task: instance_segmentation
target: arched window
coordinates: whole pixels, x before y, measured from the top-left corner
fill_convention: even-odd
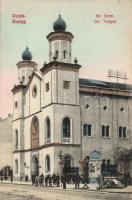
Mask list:
[[[66,116],[63,120],[63,137],[65,138],[66,137],[70,137],[70,119],[67,117]]]
[[[91,124],[84,124],[83,127],[83,135],[86,136],[91,136],[91,132],[92,126]]]
[[[45,171],[48,172],[50,171],[50,156],[48,155],[46,155],[45,162],[45,167],[46,165]]]
[[[15,133],[15,148],[17,151],[18,147],[18,130],[16,128]]]
[[[35,154],[32,158],[31,163],[31,171],[32,173],[30,174],[33,174],[37,176],[39,175],[39,161],[37,156]]]
[[[34,116],[31,122],[31,148],[33,149],[39,147],[39,122],[37,117],[35,116]]]
[[[47,139],[50,138],[51,134],[50,125],[50,119],[48,117],[46,120],[46,127],[47,131],[46,129],[47,133]]]
[[[63,54],[64,60],[66,57],[67,51],[65,50],[64,49]]]
[[[57,60],[58,58],[59,52],[60,51],[56,50],[54,55],[56,58]]]
[[[15,163],[15,172],[18,173],[18,160],[16,158]]]

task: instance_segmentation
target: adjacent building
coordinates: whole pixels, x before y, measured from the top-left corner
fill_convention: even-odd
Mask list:
[[[13,156],[12,151],[13,153],[12,142],[13,144],[13,139],[12,135],[13,131],[12,119],[13,119],[12,115],[8,115],[8,117],[4,119],[1,118],[0,121],[0,146],[1,150],[0,159],[0,171],[1,175],[8,175],[10,170],[11,169],[12,169]]]

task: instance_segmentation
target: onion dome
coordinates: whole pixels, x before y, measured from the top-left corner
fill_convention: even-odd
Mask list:
[[[22,54],[22,59],[25,60],[31,61],[32,60],[32,56],[31,52],[30,52],[28,47],[26,47],[26,48]]]
[[[59,15],[59,16],[57,20],[53,23],[53,28],[55,32],[64,32],[66,28],[66,24],[64,20],[62,18],[60,14]]]

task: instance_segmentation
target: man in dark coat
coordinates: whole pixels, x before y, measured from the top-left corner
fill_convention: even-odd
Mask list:
[[[45,187],[47,187],[48,183],[48,176],[49,178],[48,174],[45,178]]]
[[[60,177],[58,173],[57,173],[56,178],[56,182],[58,188],[60,185]]]
[[[63,184],[63,189],[66,189],[66,182],[67,180],[66,175],[63,175],[61,178],[62,186]]]
[[[53,184],[53,186],[56,185],[56,176],[55,172],[52,176]]]
[[[79,174],[76,174],[75,177],[75,189],[79,188],[77,189],[79,189],[80,182],[80,178]]]

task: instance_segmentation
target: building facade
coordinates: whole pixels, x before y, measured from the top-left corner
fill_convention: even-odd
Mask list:
[[[12,123],[12,119],[13,119],[12,115],[9,114],[7,118],[3,119],[1,117],[0,122],[0,145],[1,149],[0,162],[0,175],[6,176],[7,174],[8,176],[12,168],[13,158],[13,156],[12,151],[13,153],[12,145],[13,141],[12,134],[13,130]]]
[[[32,174],[40,175],[40,173],[51,174],[54,172],[62,173],[77,172],[82,173],[88,176],[96,171],[96,167],[103,173],[116,173],[117,171],[131,173],[131,155],[129,159],[123,159],[122,155],[131,154],[132,143],[132,87],[126,84],[112,83],[103,81],[79,79],[79,70],[81,67],[76,58],[72,64],[72,41],[74,37],[72,33],[66,31],[66,24],[59,14],[58,19],[54,22],[53,27],[54,31],[48,34],[47,38],[49,42],[49,63],[45,63],[39,72],[37,68],[37,63],[32,60],[32,55],[28,48],[23,52],[22,57],[23,60],[17,63],[18,69],[18,77],[19,83],[12,89],[14,110],[13,113],[13,171],[15,180],[21,180],[27,174],[30,178]],[[95,165],[99,160],[99,165]]]

